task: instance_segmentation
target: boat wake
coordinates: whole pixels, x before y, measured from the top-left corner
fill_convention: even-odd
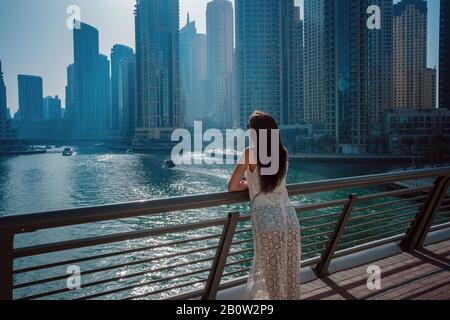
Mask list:
[[[220,179],[224,180],[228,180],[230,177],[228,172],[224,170],[210,169],[206,169],[190,167],[180,167],[178,166],[173,168],[170,170],[178,171],[189,174],[196,174],[214,177]]]

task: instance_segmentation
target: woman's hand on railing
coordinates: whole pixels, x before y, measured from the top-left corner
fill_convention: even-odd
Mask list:
[[[238,192],[247,191],[248,189],[248,184],[244,177],[247,170],[249,166],[249,151],[247,148],[244,153],[242,155],[233,173],[228,185],[228,192]]]
[[[228,192],[240,192],[247,191],[248,189],[248,184],[246,180],[244,179],[243,179],[237,184],[231,184],[231,180],[228,186]]]

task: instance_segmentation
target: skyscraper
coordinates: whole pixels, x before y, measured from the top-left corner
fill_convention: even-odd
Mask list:
[[[368,143],[368,78],[369,67],[368,44],[371,40],[373,45],[384,40],[382,35],[369,36],[367,25],[367,12],[369,1],[360,1],[344,0],[340,1],[324,0],[305,0],[305,122],[320,125],[324,135],[329,141],[329,150],[342,153],[357,153],[366,151]],[[377,48],[377,52],[371,57],[375,62],[381,59],[378,55],[387,54],[388,49],[386,44],[386,52],[382,52],[383,48]]]
[[[136,43],[137,97],[137,118],[136,139],[143,143],[155,140],[170,140],[172,130],[180,125],[179,102],[179,85],[180,81],[179,76],[179,0],[137,0],[135,13]]]
[[[136,124],[136,116],[135,118],[136,110],[136,69],[135,56],[133,55],[130,57],[120,60],[118,67],[118,81],[117,85],[118,93],[118,107],[119,119],[118,117],[119,128],[121,135],[127,138],[132,139],[134,136]]]
[[[421,108],[428,107],[421,105],[421,99],[420,95],[423,72],[427,67],[427,2],[423,0],[403,0],[393,6],[394,26],[394,108]]]
[[[368,96],[367,103],[369,122],[369,152],[383,152],[382,125],[384,111],[392,109],[393,105],[393,15],[392,17],[393,4],[393,0],[368,0],[368,6],[375,5],[381,9],[381,25],[379,29],[375,28],[368,31],[367,49],[368,85]]]
[[[289,113],[290,111],[289,120],[290,124],[297,124],[304,123],[304,56],[303,33],[303,29],[304,27],[303,22],[300,18],[300,7],[294,7],[292,12],[293,16],[290,33],[291,33],[291,37],[290,72],[291,72],[289,84],[290,84],[290,104]]]
[[[110,62],[107,56],[99,53],[98,59],[96,76],[97,80],[96,83],[96,94],[98,117],[98,130],[101,135],[109,135],[110,133],[112,123],[111,116],[112,116],[111,109],[111,87],[110,66]]]
[[[53,96],[48,96],[43,99],[43,118],[46,120],[52,120],[61,119],[62,117],[61,101],[58,96],[52,97]]]
[[[1,60],[0,63],[0,126],[3,130],[7,118],[6,114],[7,110],[7,101],[6,88],[3,76]]]
[[[203,81],[207,81],[207,38],[206,34],[199,34],[201,33],[197,34],[198,61],[199,71],[199,79]]]
[[[337,151],[341,153],[356,153],[366,151],[368,134],[367,85],[367,28],[366,24],[367,18],[367,1],[341,0],[343,1],[325,0],[324,27],[324,48],[325,52],[324,59],[325,88],[324,86],[326,123],[325,130],[334,137]]]
[[[427,68],[422,71],[420,79],[421,83],[420,84],[420,104],[421,108],[428,108],[432,109],[436,108],[437,102],[436,96],[437,90],[437,72],[436,68]]]
[[[304,0],[304,35],[305,39],[304,64],[304,120],[306,123],[319,124],[324,124],[326,119],[325,114],[324,85],[324,52],[323,48],[324,42],[324,0]]]
[[[134,53],[132,48],[122,45],[118,44],[114,45],[111,51],[111,129],[114,131],[118,131],[121,125],[119,121],[120,116],[119,105],[119,89],[118,85],[119,79],[119,66],[120,62],[124,59],[134,58]]]
[[[6,141],[13,141],[16,137],[16,133],[15,129],[11,128],[11,122],[8,118],[7,113],[9,112],[7,109],[7,99],[6,88],[3,76],[2,68],[2,64],[0,60],[0,140],[2,144]],[[0,147],[1,149],[1,144]]]
[[[204,100],[201,96],[206,92],[201,86],[202,84],[200,78],[200,61],[199,57],[200,51],[197,30],[195,25],[195,21],[190,21],[188,14],[186,25],[180,30],[180,85],[181,99],[180,103],[183,117],[182,121],[185,126],[192,126],[195,120],[201,120],[204,116],[205,111]]]
[[[450,55],[450,5],[449,1],[442,0],[440,3],[440,55],[439,61],[440,65],[439,72],[439,108],[445,108],[450,110],[450,63],[448,58]]]
[[[80,29],[74,28],[73,34],[74,58],[73,70],[68,70],[73,72],[73,107],[70,113],[73,126],[73,132],[76,137],[94,138],[107,135],[111,127],[110,113],[110,82],[109,61],[106,56],[99,54],[99,35],[98,30],[91,26],[84,23],[80,23]],[[70,79],[67,80],[69,85]]]
[[[271,113],[280,125],[290,124],[289,116],[290,102],[289,96],[290,87],[289,83],[291,74],[290,69],[291,57],[291,30],[294,7],[294,0],[236,0],[236,44],[238,103],[239,103],[241,127],[245,126],[251,113],[258,109]]]
[[[65,95],[66,93],[65,104],[66,112],[64,117],[73,121],[74,120],[74,116],[72,116],[74,110],[75,100],[75,85],[74,68],[74,64],[72,64],[67,67],[67,84],[65,88]]]
[[[21,120],[39,120],[43,119],[43,81],[41,77],[29,75],[19,75],[18,78],[19,104],[19,108]]]
[[[208,89],[209,95],[208,102],[209,116],[216,127],[230,128],[232,126],[233,96],[233,73],[234,65],[233,61],[234,35],[233,7],[231,1],[225,0],[213,0],[207,4],[206,18],[207,30],[207,57]]]
[[[198,109],[201,113],[200,119],[204,120],[206,116],[208,108],[208,103],[207,98],[208,100],[207,63],[207,38],[206,34],[202,34],[198,33],[197,36],[197,53],[198,77],[200,92],[198,100],[199,100],[199,105]]]

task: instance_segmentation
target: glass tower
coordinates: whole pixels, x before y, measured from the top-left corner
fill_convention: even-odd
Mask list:
[[[20,120],[43,120],[43,82],[42,78],[38,76],[26,75],[18,75],[19,106],[20,116]]]
[[[357,153],[366,151],[367,146],[368,126],[367,93],[367,28],[366,24],[367,18],[367,1],[342,0],[338,1],[324,0],[324,35],[325,101],[326,131],[334,138],[337,152],[344,153]]]
[[[16,137],[16,133],[15,129],[11,128],[11,122],[9,118],[8,120],[8,115],[9,111],[7,108],[7,100],[6,87],[4,81],[2,69],[2,64],[0,60],[0,140],[1,142],[14,140]],[[1,143],[0,148],[1,150]]]
[[[119,79],[119,65],[122,59],[126,59],[133,58],[134,54],[133,49],[127,46],[122,45],[114,45],[111,51],[111,126],[113,131],[118,131],[121,125],[119,121],[120,116],[119,107],[119,85],[118,87]]]
[[[253,111],[258,110],[269,112],[277,121],[280,125],[289,124],[290,104],[290,72],[292,36],[290,31],[293,24],[294,14],[294,0],[236,0],[236,47],[238,100],[240,111],[241,127],[245,127],[249,117]]]
[[[450,110],[450,65],[449,61],[450,51],[450,5],[449,1],[441,0],[440,3],[440,56],[439,63],[440,61],[439,77],[440,81],[439,86],[439,108],[445,108]]]
[[[137,118],[136,139],[143,143],[150,141],[170,141],[171,131],[180,125],[179,102],[179,86],[180,81],[179,76],[179,0],[137,0],[135,13],[136,43],[137,97]]]
[[[136,124],[135,114],[136,110],[136,73],[135,58],[133,54],[132,56],[121,60],[118,66],[118,112],[119,112],[118,116],[119,128],[121,135],[127,138],[133,138],[135,130]]]
[[[75,137],[85,138],[100,137],[108,135],[111,127],[110,106],[110,63],[106,56],[99,54],[99,35],[98,30],[91,26],[84,23],[80,23],[80,29],[74,28],[73,34],[74,58],[74,64],[68,70],[68,89],[73,88],[72,107],[70,113]],[[72,80],[69,76],[73,76]]]
[[[207,56],[208,88],[209,95],[208,98],[208,115],[215,127],[226,128],[231,128],[233,124],[233,120],[231,115],[233,111],[233,74],[234,64],[233,59],[234,37],[234,30],[233,7],[231,1],[225,0],[213,0],[207,4],[206,18],[207,28]]]

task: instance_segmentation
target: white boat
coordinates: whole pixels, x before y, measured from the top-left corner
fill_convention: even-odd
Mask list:
[[[72,156],[73,154],[73,150],[70,148],[65,148],[63,152],[63,156]]]

